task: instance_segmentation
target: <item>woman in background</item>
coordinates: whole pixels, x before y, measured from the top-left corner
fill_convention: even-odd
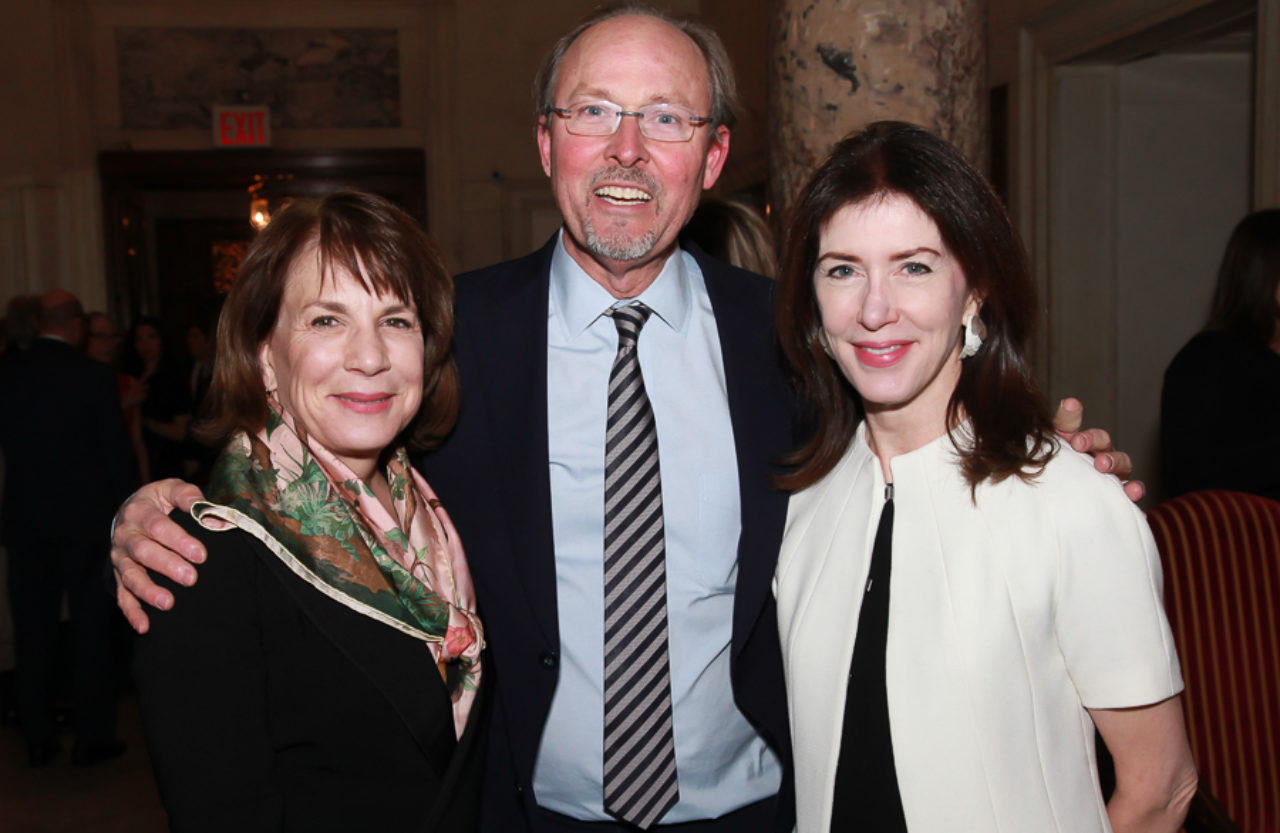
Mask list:
[[[777,260],[774,238],[763,217],[753,208],[739,201],[704,197],[690,220],[681,233],[682,240],[695,243],[709,255],[743,269],[772,278],[777,277]]]
[[[1180,350],[1165,373],[1161,407],[1161,463],[1166,494],[1170,497],[1202,489],[1228,489],[1280,500],[1280,208],[1248,214],[1233,230],[1220,266],[1207,327]]]
[[[140,407],[141,431],[147,457],[142,475],[144,482],[182,475],[182,445],[192,413],[192,407],[181,362],[168,353],[160,320],[148,317],[136,319],[127,336],[124,369],[144,386],[145,394]]]
[[[213,310],[204,320],[192,323],[185,330],[185,340],[188,357],[186,379],[188,393],[196,422],[203,412],[204,404],[211,380],[215,356],[214,345],[217,317],[221,307],[220,302],[213,305]],[[183,478],[202,486],[206,481],[213,463],[217,456],[218,449],[201,438],[189,425],[183,444]]]
[[[1160,565],[1146,522],[1115,479],[1096,473],[1086,457],[1060,445],[1026,359],[1035,308],[1025,255],[1000,202],[981,177],[950,145],[914,125],[881,121],[838,144],[798,198],[787,242],[777,314],[779,336],[803,397],[816,412],[817,430],[781,483],[793,491],[775,582],[796,765],[798,831],[1093,833],[1178,830],[1197,782],[1183,725],[1179,665],[1160,601]],[[1115,758],[1117,787],[1104,805],[1094,759],[1095,725]]]

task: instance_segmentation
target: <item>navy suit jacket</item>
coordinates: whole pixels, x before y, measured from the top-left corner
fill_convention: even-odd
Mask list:
[[[80,546],[98,544],[105,562],[110,520],[119,504],[138,486],[137,466],[128,439],[113,372],[108,366],[90,360],[64,341],[37,337],[28,349],[8,353],[0,363],[0,443],[5,456],[5,482],[0,539],[16,550],[57,541]]]
[[[560,650],[549,468],[547,401],[547,320],[550,261],[558,236],[540,250],[526,257],[460,276],[456,279],[456,353],[464,396],[457,428],[445,444],[425,459],[426,474],[457,526],[468,555],[497,680],[481,830],[505,833],[537,829],[531,782],[537,750],[557,682]],[[774,463],[793,447],[793,400],[780,369],[771,323],[771,281],[714,260],[689,245],[705,279],[720,338],[739,473],[742,526],[732,634],[731,676],[736,704],[778,752],[784,764],[784,784],[778,799],[777,830],[791,830],[793,814],[789,737],[780,651],[771,583],[786,513],[786,496],[769,484]]]

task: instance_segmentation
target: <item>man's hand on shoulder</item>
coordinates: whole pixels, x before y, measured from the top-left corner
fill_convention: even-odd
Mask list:
[[[153,570],[187,587],[196,582],[196,571],[192,564],[203,563],[206,557],[204,546],[167,516],[175,507],[186,511],[203,496],[198,487],[174,478],[147,484],[133,494],[117,512],[112,537],[111,558],[116,580],[118,606],[137,633],[145,633],[149,627],[149,620],[142,603],[161,610],[169,610],[174,602],[173,595],[153,582],[147,570]]]
[[[1114,449],[1108,432],[1099,428],[1082,429],[1083,417],[1083,407],[1079,400],[1069,397],[1061,401],[1054,417],[1054,428],[1075,450],[1093,455],[1095,468],[1101,472],[1115,475],[1123,481],[1124,489],[1128,497],[1135,502],[1141,499],[1145,492],[1144,484],[1140,480],[1132,479],[1132,462],[1128,454]]]

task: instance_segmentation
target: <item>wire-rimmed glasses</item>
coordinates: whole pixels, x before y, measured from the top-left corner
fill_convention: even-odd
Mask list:
[[[632,111],[628,111],[611,102],[602,100],[577,103],[564,108],[552,107],[551,112],[565,120],[565,126],[570,134],[582,136],[608,136],[616,132],[624,115],[637,118],[641,134],[648,139],[667,142],[685,142],[691,138],[696,127],[712,122],[711,116],[698,116],[691,110],[680,105],[667,103],[653,103]]]

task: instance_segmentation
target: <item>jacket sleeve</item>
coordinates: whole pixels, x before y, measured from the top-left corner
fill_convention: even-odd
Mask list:
[[[1055,512],[1057,565],[1053,606],[1055,631],[1066,666],[1083,704],[1089,708],[1123,708],[1157,703],[1181,691],[1183,686],[1178,658],[1162,602],[1162,576],[1159,554],[1142,512],[1125,497],[1119,481],[1093,471],[1090,460],[1069,449],[1049,464],[1058,470],[1046,475],[1064,475],[1053,486],[1059,511]]]
[[[157,576],[156,580],[174,593],[175,603],[171,611],[151,613],[151,631],[135,640],[134,674],[141,705],[144,729],[161,797],[173,831],[279,831],[284,820],[281,794],[273,775],[274,752],[269,731],[266,660],[258,595],[259,568],[250,536],[238,531],[214,532],[203,529],[188,515],[176,510],[171,516],[206,545],[210,557],[200,568],[198,584],[186,589]]]

